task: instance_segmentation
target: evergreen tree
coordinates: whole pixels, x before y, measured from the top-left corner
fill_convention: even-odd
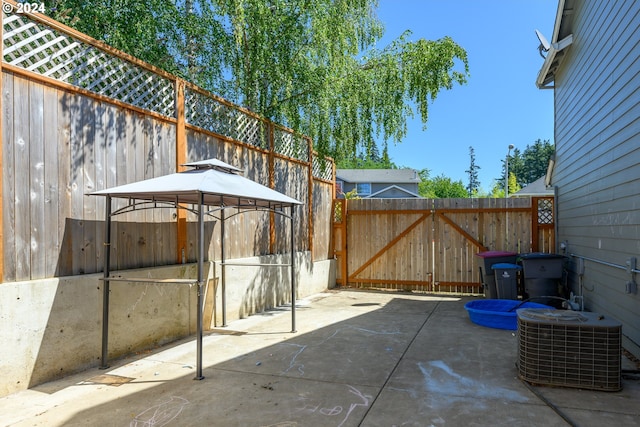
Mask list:
[[[379,150],[375,144],[371,149],[361,153],[354,157],[347,157],[336,160],[336,168],[341,169],[398,169],[397,165],[391,161],[388,155],[388,151],[386,146],[384,147],[382,156],[379,154]]]
[[[514,150],[512,155],[508,156],[508,163],[510,179],[511,179],[511,174],[515,175],[515,181],[518,187],[521,188],[544,176],[547,170],[549,160],[555,151],[555,147],[551,144],[549,140],[542,140],[538,139],[531,145],[527,145],[523,153],[517,148]],[[504,188],[505,176],[505,160],[503,160],[503,166],[502,175],[499,179]],[[509,190],[509,194],[512,191],[510,183]]]
[[[471,145],[469,148],[470,164],[469,170],[464,171],[469,175],[469,179],[468,186],[466,187],[469,197],[472,197],[477,194],[480,187],[480,183],[478,177],[478,170],[481,168],[475,164],[475,154],[474,149]]]

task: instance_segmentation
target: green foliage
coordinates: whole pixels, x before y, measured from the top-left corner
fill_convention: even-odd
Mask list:
[[[360,198],[357,193],[357,188],[355,188],[345,193],[342,193],[344,198],[347,199],[351,199],[355,200],[356,199],[360,199]]]
[[[437,40],[410,40],[411,33],[407,32],[382,50],[376,49],[376,42],[383,36],[383,26],[376,16],[377,0],[187,0],[172,2],[165,0],[82,0],[54,0],[47,2],[47,10],[56,19],[128,53],[187,79],[223,97],[313,138],[316,149],[337,159],[355,159],[359,150],[370,151],[378,137],[400,143],[407,131],[407,120],[417,114],[426,126],[429,106],[441,90],[465,83],[469,73],[466,51],[448,37]]]
[[[515,173],[511,172],[509,172],[508,187],[508,194],[510,195],[520,190],[522,187],[518,184]]]
[[[548,140],[542,140],[538,139],[531,145],[527,145],[523,152],[516,148],[513,153],[508,158],[508,163],[510,179],[509,188],[509,194],[511,194],[523,187],[533,182],[546,174],[548,163],[555,150],[554,145]],[[504,189],[505,164],[503,159],[503,168],[502,177],[499,179]],[[515,177],[515,184],[511,184],[511,177],[512,173]],[[517,187],[517,190],[513,189]]]
[[[494,180],[492,186],[491,191],[488,195],[488,197],[495,198],[504,198],[505,196],[505,190],[504,181],[500,180]]]
[[[430,171],[427,169],[423,169],[417,172],[421,182],[418,183],[418,194],[422,197],[429,198],[433,198],[433,196],[430,192],[430,183],[431,185],[430,176]]]
[[[467,190],[461,180],[453,182],[451,178],[441,175],[431,179],[424,179],[419,185],[419,195],[426,198],[468,198],[469,196]],[[423,175],[422,172],[419,173],[422,179]]]

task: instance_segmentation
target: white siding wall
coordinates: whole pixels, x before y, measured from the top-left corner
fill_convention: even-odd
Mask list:
[[[622,265],[631,257],[640,257],[640,0],[583,0],[575,2],[572,28],[574,40],[555,78],[555,121],[556,165],[552,181],[558,190],[558,242],[568,241],[568,252]],[[587,261],[583,279],[586,309],[617,318],[623,325],[625,347],[637,354],[640,350],[640,294],[625,294],[625,284],[631,277],[626,271]],[[574,260],[569,280],[574,291],[579,289]]]

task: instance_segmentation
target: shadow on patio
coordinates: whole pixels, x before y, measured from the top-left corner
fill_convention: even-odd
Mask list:
[[[516,377],[516,334],[512,331],[485,328],[471,323],[463,306],[469,299],[393,293],[381,293],[343,290],[324,293],[299,302],[298,333],[290,334],[290,315],[281,309],[234,322],[227,328],[207,334],[204,340],[204,381],[194,381],[195,341],[186,341],[139,359],[120,360],[121,365],[108,371],[93,370],[66,380],[64,386],[44,385],[28,391],[22,396],[26,402],[32,392],[31,416],[24,415],[8,425],[128,425],[132,426],[191,425],[256,426],[499,425],[511,426],[526,425],[637,425],[640,419],[637,405],[633,404],[640,395],[638,382],[625,380],[623,391],[614,393],[544,387],[535,388],[542,394],[538,397]],[[118,386],[88,380],[102,374],[131,379]]]

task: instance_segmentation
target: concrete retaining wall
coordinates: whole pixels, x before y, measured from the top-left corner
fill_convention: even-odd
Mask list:
[[[0,397],[71,373],[99,366],[101,351],[102,305],[102,274],[87,275],[0,284]],[[165,284],[112,282],[111,287],[109,337],[109,359],[160,346],[195,333],[197,287],[183,284]],[[228,322],[290,302],[290,270],[285,267],[264,267],[226,266],[226,301]],[[311,262],[311,253],[305,252],[296,255],[298,297],[304,297],[336,286],[334,260]],[[221,268],[219,264],[210,262],[205,264],[205,329],[222,325],[222,316],[220,276]],[[124,277],[163,278],[196,278],[196,264],[176,266],[113,272]],[[288,263],[288,256],[273,256],[233,260],[234,263]]]

